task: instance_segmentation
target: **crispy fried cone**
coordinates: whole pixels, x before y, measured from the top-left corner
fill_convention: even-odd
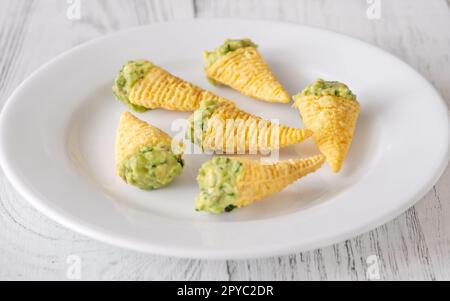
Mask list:
[[[128,94],[129,101],[133,104],[150,109],[161,108],[169,110],[184,111],[193,111],[198,108],[200,101],[204,99],[223,100],[223,98],[200,88],[171,74],[159,66],[155,66],[150,69],[148,73],[131,88]]]
[[[321,167],[325,159],[323,155],[318,155],[311,158],[282,161],[271,164],[263,164],[256,160],[240,159],[243,164],[243,174],[237,182],[237,189],[239,198],[236,202],[236,206],[240,207],[248,205],[267,196],[281,191],[289,185],[310,173],[314,172]]]
[[[313,137],[320,150],[325,156],[333,172],[337,173],[341,168],[351,143],[360,109],[359,103],[354,100],[341,97],[331,96],[301,96],[296,100],[295,105],[299,110],[306,127],[314,132]]]
[[[240,92],[251,97],[271,102],[282,103],[290,103],[290,96],[277,80],[270,70],[268,66],[258,51],[255,47],[244,47],[228,53],[206,69],[206,75],[216,81],[225,85],[227,85]]]
[[[122,114],[117,132],[116,141],[115,164],[119,176],[123,177],[121,166],[125,159],[126,159],[131,155],[137,152],[141,147],[146,146],[168,145],[171,146],[172,138],[167,134],[161,130],[137,118],[129,112],[126,112]]]
[[[313,135],[311,130],[305,129],[293,128],[276,124],[253,115],[240,109],[232,103],[221,103],[214,111],[209,120],[206,131],[202,135],[202,147],[206,149],[232,154],[254,153],[273,150],[299,143]]]

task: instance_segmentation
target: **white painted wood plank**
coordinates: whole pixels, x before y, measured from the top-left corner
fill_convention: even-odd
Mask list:
[[[322,249],[284,257],[241,261],[216,261],[184,260],[141,254],[108,246],[81,236],[58,225],[35,211],[14,191],[0,172],[0,279],[65,279],[67,256],[74,253],[82,257],[83,279],[216,280],[366,280],[367,257],[374,254],[380,259],[381,279],[412,279],[417,280],[450,279],[450,173],[449,168],[434,188],[414,207],[390,223],[354,239]],[[78,44],[111,32],[149,23],[195,17],[237,17],[282,20],[321,27],[348,34],[375,44],[397,55],[413,66],[434,84],[450,105],[450,60],[449,56],[450,44],[450,10],[445,0],[428,1],[413,0],[382,1],[381,20],[369,20],[366,16],[367,4],[363,1],[354,0],[332,1],[296,0],[288,1],[266,0],[235,0],[157,1],[83,0],[81,20],[69,20],[66,15],[67,5],[65,1],[49,0],[5,0],[0,2],[0,106],[16,86],[35,69],[56,55]]]

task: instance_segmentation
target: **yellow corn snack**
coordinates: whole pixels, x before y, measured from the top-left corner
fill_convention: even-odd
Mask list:
[[[318,155],[305,159],[287,160],[269,164],[264,164],[256,160],[252,160],[240,158],[236,158],[216,157],[206,162],[200,170],[197,179],[200,189],[200,193],[196,199],[196,209],[200,211],[207,211],[213,213],[219,213],[232,211],[234,209],[249,205],[256,201],[282,190],[295,181],[320,168],[325,159],[323,155]]]
[[[136,111],[142,111],[159,108],[170,110],[183,111],[193,111],[198,107],[201,100],[206,99],[224,100],[224,98],[218,96],[208,91],[202,89],[173,75],[167,71],[160,67],[155,65],[148,61],[143,60],[141,61],[131,61],[124,65],[116,79],[113,91],[117,98],[125,103],[131,108]]]
[[[161,130],[139,119],[130,113],[126,112],[122,114],[116,136],[115,157],[115,163],[118,175],[128,183],[136,186],[142,189],[155,189],[166,185],[172,181],[181,171],[184,165],[181,153],[181,145],[178,143],[172,143],[172,138],[167,134]],[[175,153],[171,150],[174,148]]]
[[[275,77],[259,52],[256,45],[249,40],[228,40],[213,52],[204,52],[205,61],[207,65],[205,69],[207,77],[216,82],[226,85],[242,93],[251,97],[269,102],[280,103],[290,103],[290,97],[287,92]]]
[[[199,109],[194,112],[189,119],[187,131],[187,138],[204,149],[229,154],[241,154],[263,152],[274,150],[301,142],[312,135],[312,131],[305,129],[293,128],[276,124],[253,115],[240,109],[233,103],[204,100],[201,104]]]
[[[313,137],[320,150],[325,156],[333,172],[338,173],[342,166],[347,153],[352,141],[353,136],[360,110],[360,106],[356,99],[347,86],[337,82],[326,82],[322,80],[318,81],[298,95],[294,97],[295,101],[295,105],[299,110],[304,123],[306,127],[314,132]],[[313,91],[320,91],[315,93]]]

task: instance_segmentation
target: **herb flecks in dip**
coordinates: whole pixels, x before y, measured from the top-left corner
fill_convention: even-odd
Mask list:
[[[190,141],[199,145],[202,145],[202,136],[207,127],[208,121],[211,117],[216,108],[219,106],[219,102],[212,100],[203,100],[200,104],[199,108],[189,117],[188,122],[188,126],[186,132],[186,138],[190,140]]]
[[[325,96],[333,96],[340,97],[353,100],[356,100],[356,95],[352,93],[348,86],[340,82],[336,81],[326,81],[322,79],[318,79],[312,84],[308,86],[299,94],[294,97],[295,98],[302,96],[314,96],[318,97]]]
[[[136,61],[130,61],[122,67],[116,79],[113,87],[113,91],[117,99],[123,102],[131,109],[138,112],[143,112],[147,110],[147,108],[138,105],[132,104],[129,100],[128,96],[130,91],[136,83],[146,75],[150,69],[154,66],[151,62],[144,60],[140,60]]]
[[[137,152],[126,159],[123,163],[122,168],[122,174],[125,181],[130,184],[138,187],[144,190],[150,190],[160,188],[170,183],[175,177],[181,173],[184,165],[183,161],[179,155],[175,155],[168,147],[159,146],[157,147],[143,147]]]
[[[200,193],[195,201],[197,211],[205,211],[218,214],[224,212],[229,212],[238,207],[236,203],[239,197],[236,184],[239,177],[242,173],[242,163],[237,160],[231,160],[225,157],[216,157],[204,163],[200,170],[197,179],[200,189]]]

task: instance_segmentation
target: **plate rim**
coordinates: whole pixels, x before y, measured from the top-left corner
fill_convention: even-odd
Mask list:
[[[415,194],[410,200],[399,205],[388,214],[351,230],[345,231],[330,238],[319,239],[305,246],[298,242],[285,246],[267,248],[259,251],[255,254],[253,249],[249,251],[243,250],[227,250],[226,254],[203,248],[188,248],[184,246],[175,246],[165,247],[161,245],[138,242],[137,240],[129,239],[118,233],[112,233],[105,229],[96,229],[89,225],[78,222],[76,217],[68,218],[65,214],[60,214],[58,209],[47,205],[39,200],[20,179],[6,158],[3,145],[4,137],[0,130],[0,165],[6,177],[16,191],[36,209],[54,221],[76,232],[91,238],[122,248],[141,252],[181,258],[224,259],[240,259],[259,258],[271,256],[280,256],[327,246],[352,238],[382,225],[396,217],[421,200],[439,179],[447,168],[450,157],[450,142],[448,144],[442,162],[429,179]],[[447,105],[443,98],[434,86],[420,73],[402,59],[395,55],[366,41],[338,32],[318,27],[300,24],[292,22],[258,19],[234,18],[198,18],[196,19],[167,21],[132,27],[107,34],[82,43],[59,54],[39,67],[23,80],[14,90],[5,102],[0,112],[0,129],[1,129],[8,111],[19,91],[49,66],[80,49],[117,35],[140,30],[145,28],[170,24],[181,24],[201,22],[240,22],[238,21],[282,24],[320,31],[320,32],[331,33],[340,37],[361,43],[386,55],[397,61],[421,79],[434,92],[442,107],[447,109],[447,132],[449,132],[450,122]],[[449,142],[450,137],[446,137]]]

